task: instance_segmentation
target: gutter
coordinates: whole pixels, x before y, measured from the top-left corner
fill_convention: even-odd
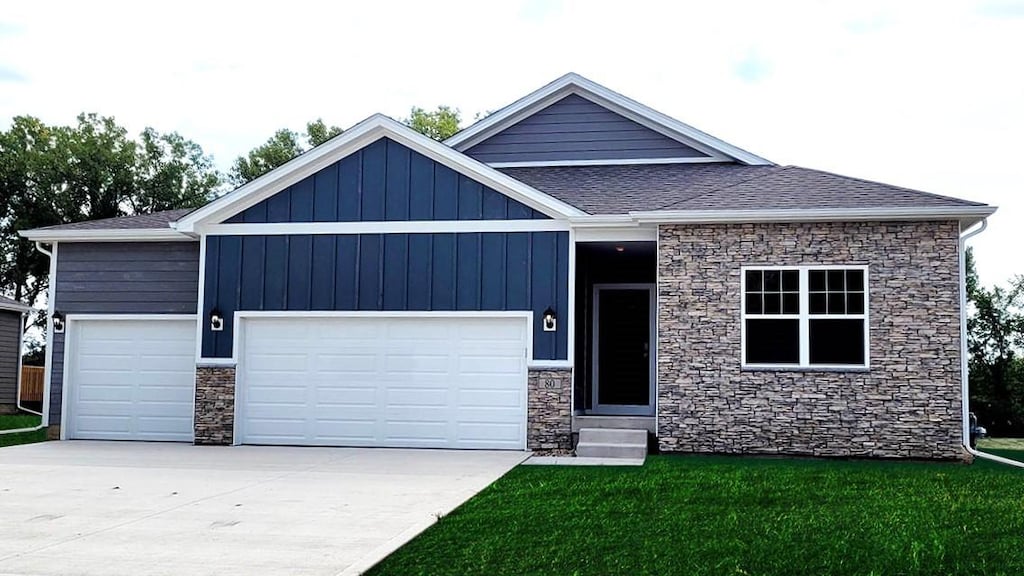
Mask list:
[[[960,293],[960,324],[961,358],[962,410],[962,445],[967,452],[976,457],[990,460],[1016,467],[1024,468],[1024,462],[978,451],[970,446],[969,397],[969,367],[967,337],[967,313],[966,274],[965,266],[966,254],[966,241],[976,235],[984,231],[987,227],[987,219],[983,219],[977,229],[961,234],[959,240],[959,271]]]

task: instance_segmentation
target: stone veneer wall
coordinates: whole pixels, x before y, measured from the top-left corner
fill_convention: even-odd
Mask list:
[[[197,366],[194,427],[195,445],[231,445],[233,441],[235,390],[235,377],[236,371],[234,366]]]
[[[572,385],[572,369],[530,369],[528,373],[528,389],[527,448],[531,450],[567,450],[572,448],[571,429],[572,407],[571,403]]]
[[[955,222],[760,224],[733,225],[663,226],[659,229],[658,430],[662,451],[962,459],[958,251],[959,223]],[[741,369],[740,272],[743,265],[811,265],[816,264],[868,264],[870,370],[857,372],[799,371],[745,371]]]

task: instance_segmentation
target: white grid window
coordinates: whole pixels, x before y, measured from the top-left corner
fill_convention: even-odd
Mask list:
[[[744,267],[741,272],[742,363],[747,367],[842,367],[868,367],[867,266],[794,266],[790,267]]]

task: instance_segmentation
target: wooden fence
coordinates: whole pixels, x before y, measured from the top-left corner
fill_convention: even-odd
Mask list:
[[[33,366],[23,366],[21,374],[21,383],[20,400],[22,404],[34,402],[39,403],[43,401],[44,380],[45,368]]]

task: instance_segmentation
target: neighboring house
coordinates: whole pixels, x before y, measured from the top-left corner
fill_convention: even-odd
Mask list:
[[[22,352],[22,340],[24,324],[24,318],[31,308],[14,300],[0,296],[0,414],[10,414],[17,411]]]
[[[195,441],[201,444],[265,444],[519,449],[570,448],[574,431],[597,418],[617,416],[624,425],[650,429],[662,451],[938,458],[962,455],[962,233],[994,212],[988,205],[792,166],[780,166],[688,126],[572,73],[509,105],[439,144],[380,114],[203,208],[50,227],[22,233],[52,248],[51,315],[66,328],[50,342],[47,418],[63,438]]]

